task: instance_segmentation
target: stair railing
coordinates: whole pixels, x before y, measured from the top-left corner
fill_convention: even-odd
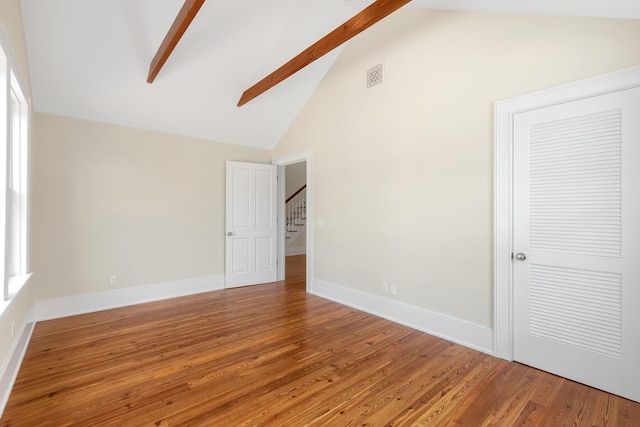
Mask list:
[[[285,210],[286,214],[286,228],[287,234],[290,232],[298,232],[297,227],[305,225],[306,215],[306,185],[304,185],[293,194],[286,199],[286,206]]]

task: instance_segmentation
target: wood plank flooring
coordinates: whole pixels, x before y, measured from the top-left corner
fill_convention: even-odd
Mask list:
[[[357,426],[515,426],[640,426],[640,404],[516,363],[511,363],[305,293],[304,288],[304,256],[288,257],[290,275],[285,282],[213,292],[38,323],[0,425],[7,426],[147,426],[237,426],[254,425],[277,426]]]

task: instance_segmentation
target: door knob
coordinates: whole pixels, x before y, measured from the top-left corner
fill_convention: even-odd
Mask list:
[[[227,231],[227,236],[232,236],[233,234],[233,233],[229,231],[228,233]]]
[[[526,260],[526,256],[525,254],[520,252],[515,255],[515,259],[519,261],[523,261]]]

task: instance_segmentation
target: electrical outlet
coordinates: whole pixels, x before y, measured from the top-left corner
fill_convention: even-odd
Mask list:
[[[397,289],[396,285],[392,284],[390,286],[390,294],[394,296],[398,295],[397,294]]]
[[[11,324],[11,337],[13,338],[15,335],[15,321],[12,321]]]
[[[383,293],[385,293],[385,294],[389,292],[388,284],[386,282],[382,282],[382,288],[381,288]]]
[[[111,286],[115,286],[117,283],[117,276],[115,275],[111,275],[109,279],[109,285]]]

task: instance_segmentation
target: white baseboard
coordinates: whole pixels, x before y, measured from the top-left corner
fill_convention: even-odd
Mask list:
[[[286,248],[286,256],[289,256],[306,254],[306,247],[302,246],[304,247],[298,247]]]
[[[0,417],[4,411],[27,349],[35,324],[35,308],[32,307],[21,329],[18,329],[22,331],[18,339],[14,341],[10,350],[8,358],[0,370]]]
[[[311,293],[383,318],[465,346],[492,355],[493,353],[493,333],[492,329],[400,302],[320,280],[314,279]]]
[[[97,293],[80,295],[36,302],[36,320],[41,321],[104,310],[188,295],[217,290],[224,288],[224,274],[208,276],[150,285],[106,291]]]

